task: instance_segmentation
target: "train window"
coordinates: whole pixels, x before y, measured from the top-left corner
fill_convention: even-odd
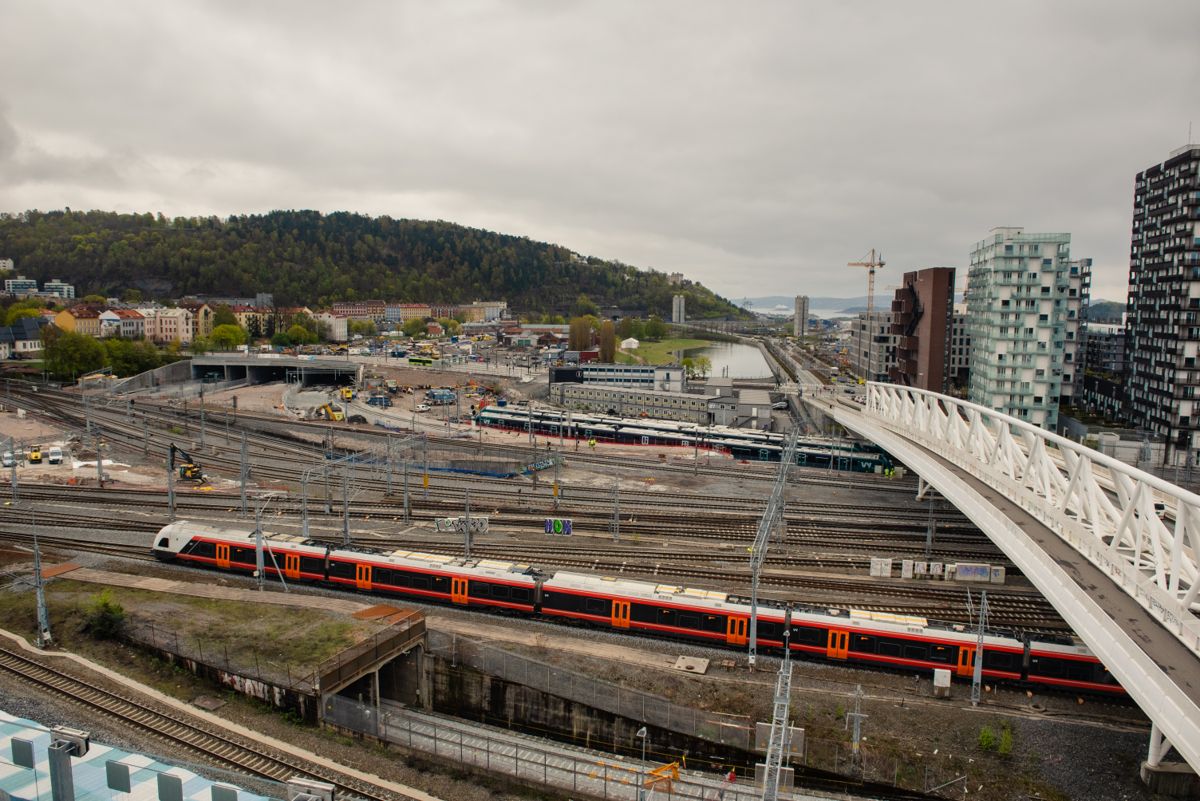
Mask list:
[[[1031,659],[1030,673],[1035,674],[1054,677],[1058,677],[1063,675],[1063,665],[1060,660],[1035,657]]]
[[[428,577],[420,574],[410,574],[410,580],[411,586],[415,589],[422,589],[426,590],[430,588],[430,582]]]
[[[926,646],[918,644],[906,644],[904,647],[904,658],[915,660],[925,660],[928,656],[928,650]]]
[[[1016,655],[1007,652],[993,651],[985,650],[983,666],[987,668],[1008,670],[1013,668]]]
[[[825,642],[826,634],[825,630],[806,626],[793,625],[790,640],[792,644],[820,645]]]
[[[432,576],[432,587],[435,591],[446,592],[450,592],[450,578],[445,576]]]
[[[684,628],[696,630],[700,629],[700,616],[695,614],[681,613],[678,617],[678,626]]]
[[[169,537],[163,537],[158,541],[157,547],[164,548],[169,547]]]
[[[199,542],[194,544],[190,551],[192,553],[198,556],[213,558],[215,554],[215,544],[208,542]]]
[[[301,557],[300,564],[300,569],[304,572],[319,574],[323,572],[324,568],[324,563],[321,559],[310,557]]]
[[[725,632],[727,629],[727,622],[726,618],[711,615],[705,617],[703,628],[707,631],[714,632]]]
[[[871,653],[875,652],[876,639],[874,636],[857,634],[850,638],[849,650],[854,652]]]
[[[531,599],[530,591],[528,588],[520,587],[511,588],[511,596],[513,601],[524,602],[529,602]]]
[[[877,643],[876,652],[881,655],[893,657],[902,657],[902,648],[901,644],[895,641],[880,638]]]
[[[256,562],[255,551],[250,549],[236,548],[232,549],[231,561],[246,564],[253,564]]]
[[[355,574],[355,569],[352,563],[340,561],[333,561],[330,563],[329,576],[335,578],[353,578]]]
[[[375,567],[372,573],[372,582],[377,584],[394,585],[394,578],[392,570]]]
[[[657,608],[643,604],[631,603],[630,619],[635,621],[642,622],[658,622],[659,617]]]
[[[949,664],[956,661],[958,648],[953,646],[937,645],[930,645],[928,652],[928,660]]]
[[[607,615],[610,611],[609,601],[596,598],[585,598],[584,611],[589,614],[598,615]]]
[[[510,596],[510,588],[506,585],[494,584],[496,585],[491,585],[491,594],[494,599],[508,599]]]

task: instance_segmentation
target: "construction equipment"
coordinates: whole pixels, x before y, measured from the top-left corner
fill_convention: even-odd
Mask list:
[[[340,389],[340,394],[343,400],[350,401],[355,397],[355,392],[353,387],[345,386]]]
[[[338,406],[334,404],[326,404],[318,409],[317,415],[331,421],[345,421],[345,412]]]
[[[200,482],[205,482],[207,478],[203,475],[201,465],[186,452],[172,444],[170,448],[170,469],[173,471],[177,469],[180,480]]]
[[[863,261],[849,262],[847,266],[868,268],[868,276],[867,315],[868,323],[868,327],[871,325],[874,308],[874,293],[875,273],[876,269],[881,268],[885,265],[881,252],[877,257],[875,249],[871,249],[869,258]]]

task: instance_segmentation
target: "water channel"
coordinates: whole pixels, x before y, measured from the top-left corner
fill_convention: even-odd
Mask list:
[[[708,358],[713,366],[708,375],[714,377],[727,377],[741,379],[768,378],[772,377],[771,371],[764,357],[757,347],[739,343],[715,342],[705,347],[684,350],[681,356],[693,358],[701,356]]]

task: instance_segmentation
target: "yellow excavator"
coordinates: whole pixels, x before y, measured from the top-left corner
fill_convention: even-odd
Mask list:
[[[170,450],[170,469],[173,471],[177,469],[180,480],[202,483],[207,480],[202,471],[201,465],[186,452],[172,444]]]

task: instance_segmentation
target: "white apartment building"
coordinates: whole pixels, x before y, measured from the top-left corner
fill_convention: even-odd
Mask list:
[[[971,340],[969,400],[1054,432],[1056,428],[1064,374],[1069,291],[1072,285],[1070,270],[1070,233],[1025,233],[1021,227],[994,228],[989,237],[975,244],[971,252],[967,294],[968,329]]]
[[[809,312],[809,300],[808,296],[796,296],[794,302],[794,336],[799,338],[807,335]]]
[[[891,333],[893,316],[891,311],[876,311],[871,314],[870,323],[866,312],[859,313],[853,324],[851,339],[852,356],[851,362],[854,372],[869,381],[890,382],[889,371],[896,366],[896,335]]]

